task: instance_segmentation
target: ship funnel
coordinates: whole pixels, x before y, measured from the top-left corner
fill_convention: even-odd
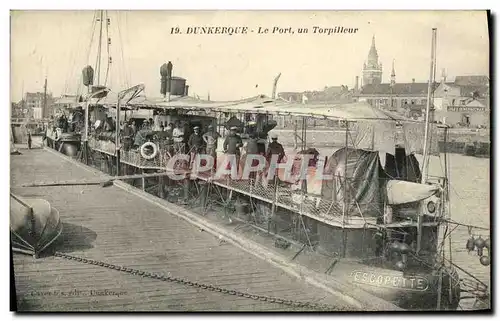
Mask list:
[[[161,84],[161,88],[160,92],[164,97],[168,91],[169,94],[171,90],[171,88],[172,68],[174,68],[170,60],[169,62],[164,64],[160,67]]]

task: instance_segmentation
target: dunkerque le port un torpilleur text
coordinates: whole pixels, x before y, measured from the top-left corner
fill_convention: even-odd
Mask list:
[[[257,34],[266,35],[264,34],[282,35],[305,34],[331,35],[342,34],[356,34],[359,30],[358,28],[339,26],[325,27],[315,26],[300,28],[296,28],[283,26],[261,27],[261,26],[253,28],[236,26],[232,27],[224,26],[198,26],[182,27],[176,26],[171,28],[170,33],[173,34],[206,35],[236,35]]]

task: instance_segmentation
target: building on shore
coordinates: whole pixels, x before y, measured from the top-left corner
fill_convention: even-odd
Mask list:
[[[321,104],[336,104],[352,102],[353,90],[350,90],[345,84],[340,86],[325,86],[322,91],[313,91],[291,92],[282,92],[278,93],[278,97],[286,101],[291,102],[295,102]]]
[[[375,37],[373,37],[367,60],[363,65],[363,81],[361,89],[353,94],[354,101],[365,101],[374,107],[400,112],[399,113],[413,116],[419,113],[421,106],[426,106],[427,102],[428,82],[417,82],[413,78],[411,83],[396,83],[396,76],[395,67],[393,62],[389,83],[382,83],[382,76],[383,70],[382,65],[379,61],[378,52],[376,48]],[[438,82],[433,87],[434,90],[438,85]]]
[[[454,82],[446,82],[446,76],[443,69],[441,81],[433,83],[431,87],[434,95],[435,120],[454,126],[471,127],[489,126],[490,119],[489,94],[489,78],[485,76],[456,76]],[[353,96],[354,101],[365,101],[374,107],[394,111],[414,119],[422,119],[427,103],[429,82],[417,82],[413,78],[411,83],[397,83],[394,62],[393,63],[389,82],[382,84],[382,65],[378,60],[378,55],[374,37],[367,58],[363,66],[363,83],[359,91],[354,91]]]
[[[21,102],[16,103],[12,102],[11,105],[11,118],[29,118],[30,116],[29,110],[27,109],[25,105],[24,100],[19,101]]]
[[[490,119],[490,101],[489,78],[486,76],[456,76],[454,82],[447,82],[445,72],[443,69],[441,82],[434,92],[435,119],[440,122],[459,127],[470,127],[474,128],[481,127],[489,127]]]
[[[51,107],[53,102],[53,98],[51,93],[47,93],[46,95],[42,92],[37,92],[33,93],[27,92],[23,99],[23,104],[28,111],[28,118],[39,119],[47,118],[51,113]]]
[[[353,96],[357,89],[358,77],[356,77],[356,83],[354,88],[352,89],[345,85],[337,86],[325,86],[322,91],[313,91],[291,92],[282,92],[278,93],[277,97],[288,102],[302,103],[305,107],[308,104],[341,104],[354,102]],[[334,126],[335,121],[324,121],[313,119],[308,125],[315,126]],[[285,117],[281,117],[279,121],[279,127],[285,127],[291,124],[285,123]]]

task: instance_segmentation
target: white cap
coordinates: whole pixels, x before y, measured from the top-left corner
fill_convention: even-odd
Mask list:
[[[199,126],[195,126],[194,129],[199,129]]]
[[[277,139],[278,137],[279,136],[275,133],[272,133],[271,135],[271,139]]]
[[[233,126],[229,129],[232,130],[236,130],[239,129],[235,126]]]

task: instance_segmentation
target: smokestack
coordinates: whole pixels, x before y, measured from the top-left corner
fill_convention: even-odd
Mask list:
[[[355,90],[357,91],[359,88],[359,76],[356,76],[355,83]]]
[[[185,88],[184,92],[184,96],[188,96],[189,90],[189,85],[186,85]]]
[[[166,73],[167,80],[166,87],[166,91],[170,96],[171,88],[172,72],[173,66],[171,62],[172,61],[168,61],[167,66],[167,75]]]

